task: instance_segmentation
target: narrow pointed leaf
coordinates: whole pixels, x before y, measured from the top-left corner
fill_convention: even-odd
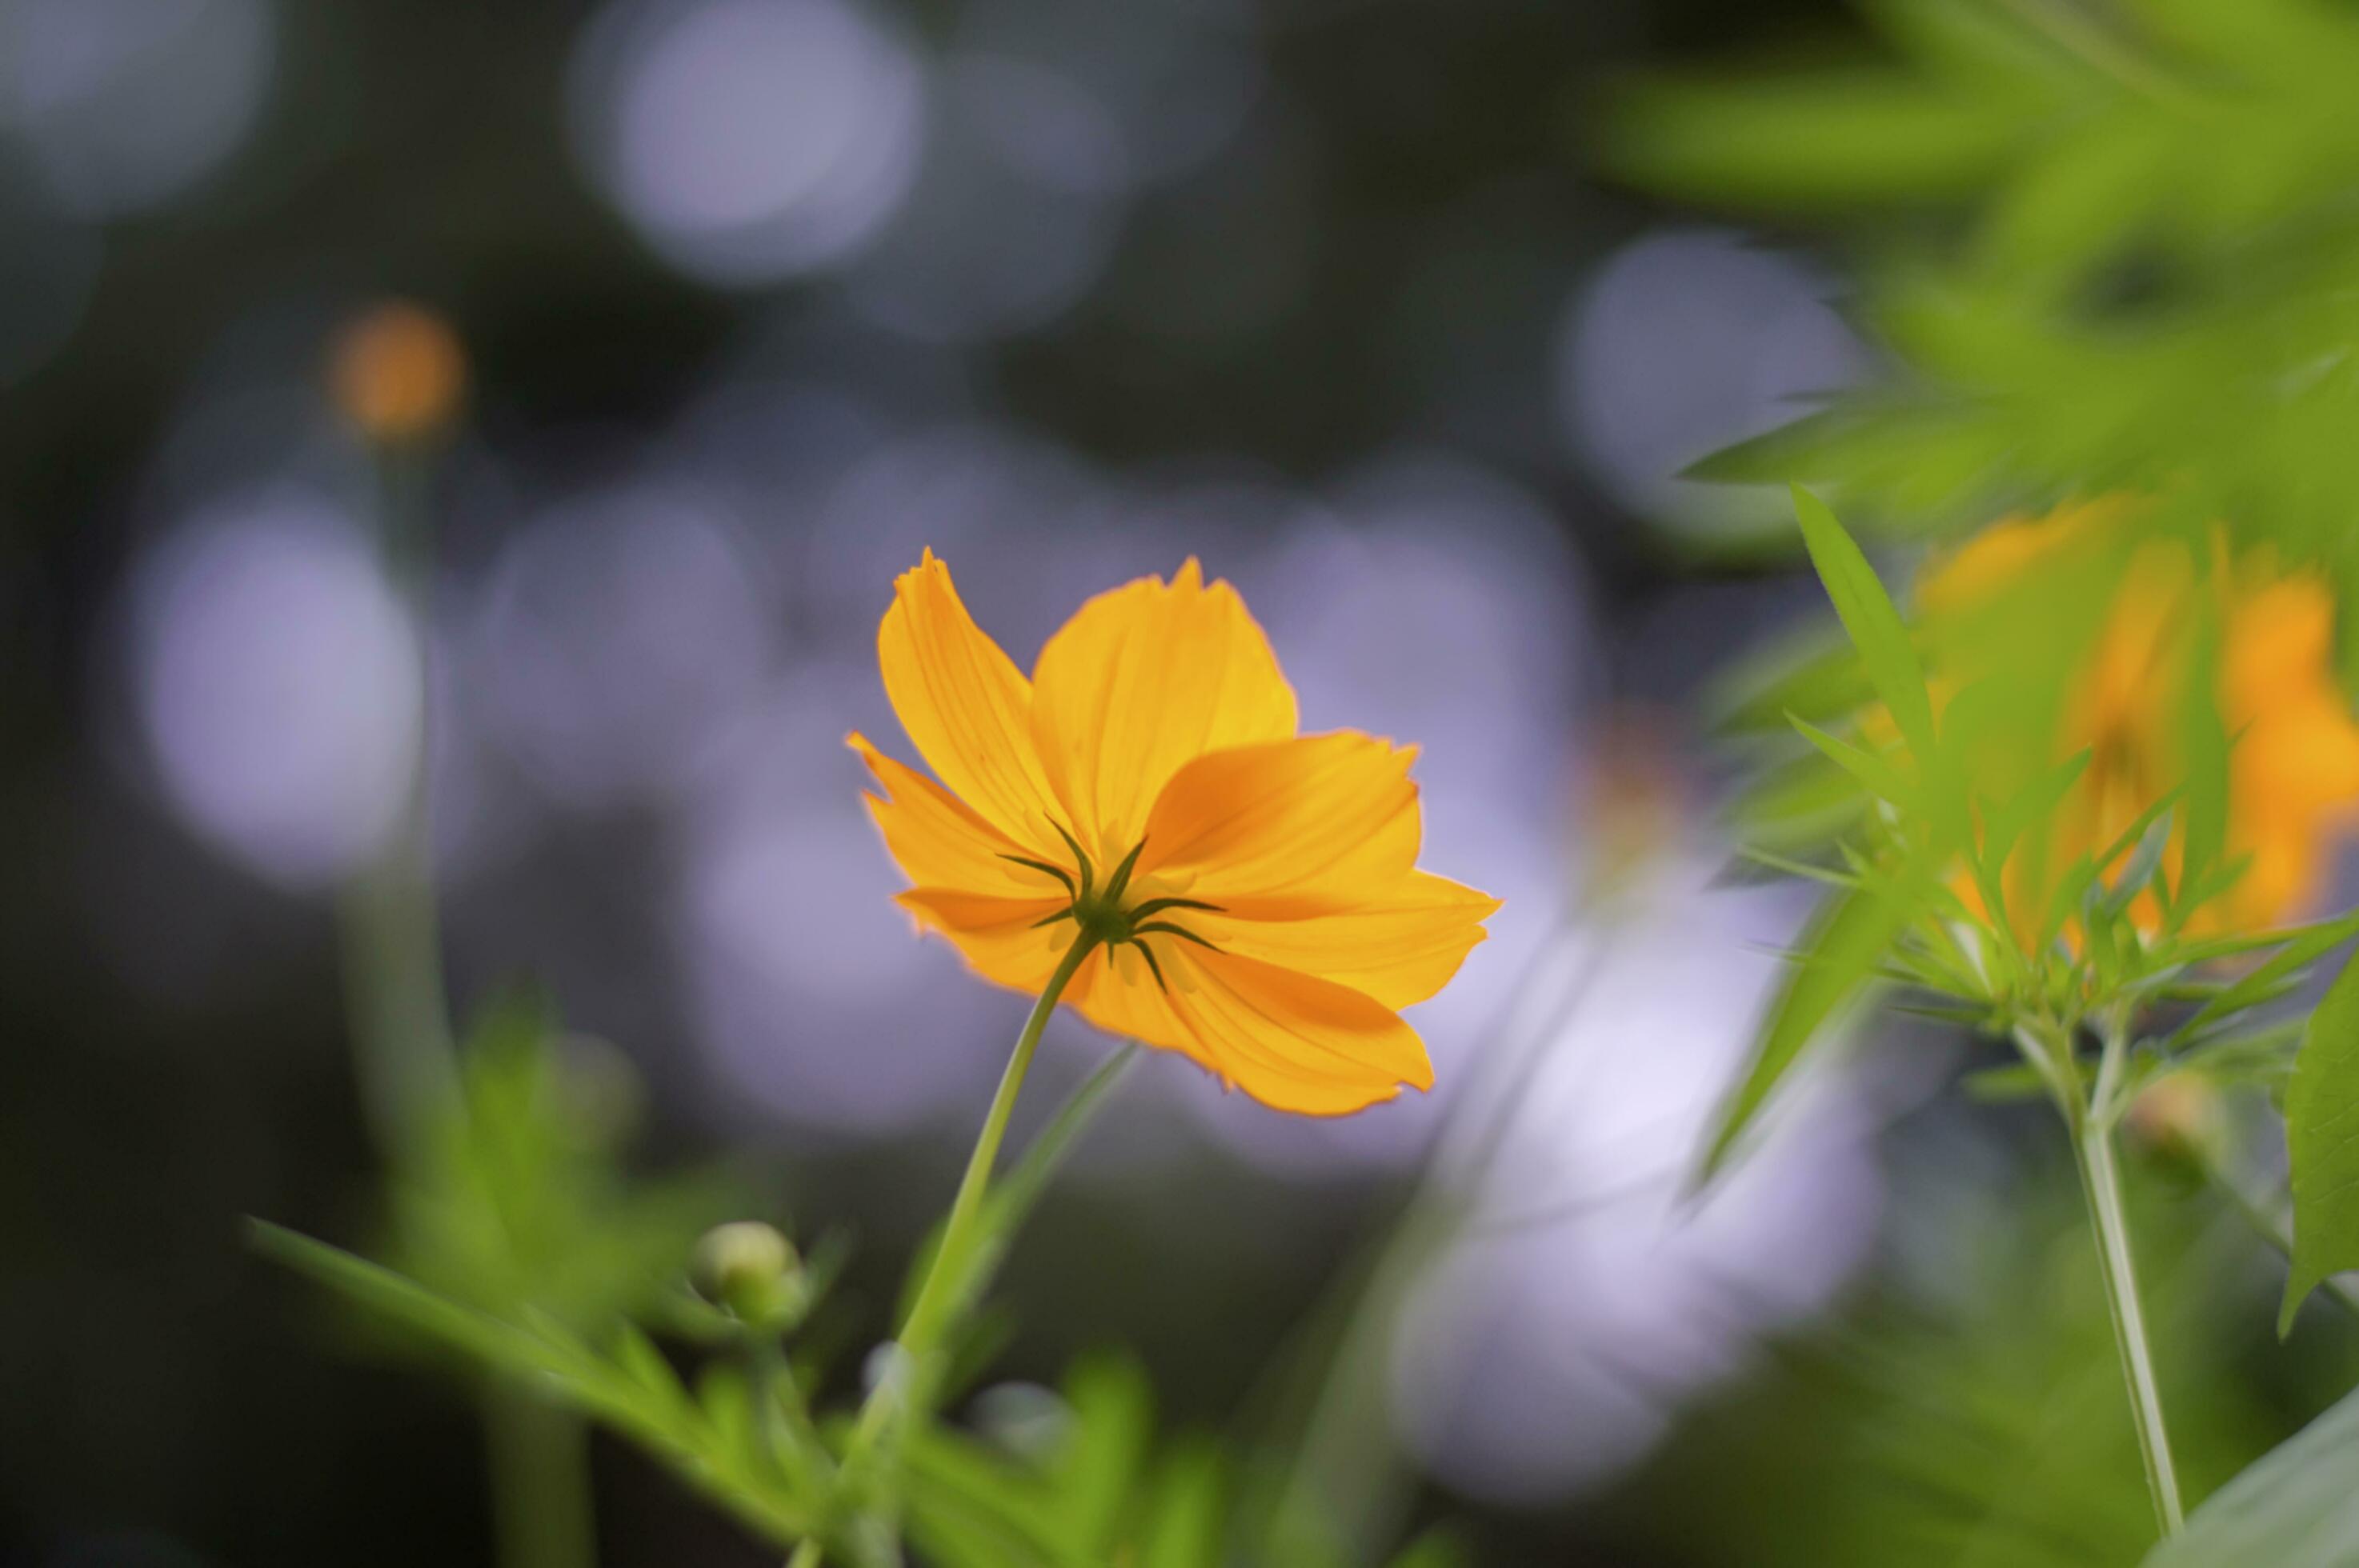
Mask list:
[[[1815,749],[1851,775],[1873,795],[1896,805],[1908,805],[1917,795],[1892,764],[1881,756],[1831,735],[1798,717],[1789,715],[1789,722]]]
[[[2329,1275],[2359,1266],[2359,964],[2348,963],[2311,1015],[2288,1091],[2286,1111],[2294,1214],[2293,1258],[2278,1323],[2280,1336],[2288,1331],[2302,1299]]]
[[[1777,1085],[1843,1007],[1868,984],[1914,907],[1924,878],[1920,872],[1906,878],[1900,886],[1864,887],[1840,894],[1825,905],[1772,1002],[1745,1072],[1722,1105],[1691,1187],[1699,1190],[1715,1177]]]
[[[2276,953],[2214,995],[2176,1032],[2179,1037],[2190,1035],[2208,1022],[2256,1006],[2277,995],[2303,969],[2359,932],[2359,912],[2296,930]]]
[[[2359,1487],[2353,1487],[2354,1454],[2359,1454],[2359,1394],[2349,1395],[2227,1483],[2190,1516],[2183,1532],[2156,1547],[2143,1561],[2141,1568],[2327,1568],[2359,1561]]]
[[[1824,503],[1797,486],[1791,494],[1811,561],[1884,705],[1921,765],[1936,757],[1933,719],[1923,672],[1905,622],[1864,554]]]

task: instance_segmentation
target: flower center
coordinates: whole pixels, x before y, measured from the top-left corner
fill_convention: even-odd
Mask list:
[[[1217,950],[1211,942],[1169,917],[1179,911],[1219,912],[1220,906],[1204,901],[1177,896],[1158,896],[1132,900],[1132,879],[1147,841],[1139,839],[1101,884],[1093,861],[1071,831],[1051,821],[1076,863],[1071,871],[1049,861],[1007,854],[1000,858],[1051,876],[1063,886],[1071,900],[1065,908],[1036,923],[1036,928],[1049,927],[1069,919],[1077,923],[1080,941],[1105,946],[1109,952],[1126,945],[1136,947],[1159,988],[1168,989],[1157,956],[1145,938],[1160,934]]]

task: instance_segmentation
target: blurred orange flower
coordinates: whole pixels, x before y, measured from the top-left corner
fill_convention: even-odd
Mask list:
[[[392,444],[413,442],[440,434],[456,416],[466,384],[466,358],[457,335],[445,319],[422,306],[397,300],[379,304],[346,326],[335,341],[330,361],[330,388],[339,410],[372,440]]]
[[[940,784],[849,736],[886,794],[866,798],[889,850],[915,885],[898,898],[921,926],[947,936],[986,979],[1038,995],[1071,968],[1061,998],[1103,1029],[1185,1054],[1223,1081],[1283,1111],[1341,1115],[1432,1083],[1426,1050],[1397,1010],[1435,994],[1456,971],[1498,901],[1415,867],[1422,831],[1418,787],[1407,775],[1415,752],[1353,730],[1299,736],[1295,698],[1261,630],[1227,582],[1205,583],[1192,557],[1170,582],[1144,578],[1092,599],[1046,643],[1029,681],[967,614],[944,565],[930,553],[900,579],[878,634],[882,675],[895,711]]]
[[[2056,812],[2046,864],[2056,871],[2114,843],[2180,782],[2182,700],[2206,594],[2217,611],[2221,637],[2214,679],[2219,715],[2231,739],[2225,856],[2246,865],[2229,891],[2193,917],[2192,928],[2218,933],[2256,931],[2299,914],[2315,900],[2332,842],[2359,800],[2359,730],[2333,668],[2334,597],[2318,574],[2285,571],[2267,546],[2231,560],[2224,537],[2216,534],[2207,560],[2184,539],[2158,535],[2136,544],[2063,705],[2059,755],[2089,750],[2091,761]],[[1934,617],[1979,606],[2135,516],[2135,505],[2119,497],[2060,509],[2042,519],[2006,519],[1969,542],[1920,581],[1919,607]],[[2011,875],[2006,892],[2017,933],[2029,929],[2046,890],[2018,886]],[[2168,847],[2163,864],[2176,875],[2184,832]],[[1963,881],[1959,892],[1980,913],[1980,897]],[[2154,900],[2132,907],[2142,923]]]

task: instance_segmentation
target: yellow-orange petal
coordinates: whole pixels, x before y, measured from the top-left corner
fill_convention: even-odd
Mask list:
[[[1916,603],[1928,615],[1947,615],[1982,603],[2072,551],[2102,544],[2114,525],[2136,512],[2136,503],[2130,496],[2114,495],[2060,506],[2040,518],[2015,514],[1993,524],[1949,553],[1930,562],[1916,587]]]
[[[847,744],[862,756],[886,795],[865,795],[866,805],[897,863],[914,884],[1017,900],[1047,897],[1063,892],[1051,878],[1002,858],[1008,855],[1031,855],[965,805],[923,775],[879,752],[857,731],[846,737]]]
[[[916,888],[897,895],[897,901],[915,916],[921,928],[938,933],[950,940],[978,975],[995,983],[1037,995],[1046,987],[1058,963],[1078,933],[1070,920],[1045,927],[1039,923],[1066,907],[1064,899],[1016,900],[989,897],[949,889]]]
[[[2298,577],[2271,581],[2241,596],[2230,617],[2220,674],[2223,708],[2232,719],[2247,720],[2278,708],[2294,693],[2333,688],[2334,600],[2325,583],[2312,577]]]
[[[1000,648],[976,626],[960,600],[947,567],[928,549],[919,566],[896,579],[896,596],[879,625],[879,664],[889,700],[913,743],[943,784],[1006,838],[1038,854],[1059,848],[1049,824],[1054,798],[1030,739],[1030,685]]]
[[[1354,731],[1339,731],[1212,752],[1183,766],[1163,789],[1148,816],[1139,869],[1240,915],[1281,919],[1322,913],[1389,890],[1412,871],[1422,832],[1417,788],[1407,774],[1416,752]]]
[[[1432,997],[1452,978],[1472,948],[1488,935],[1480,924],[1501,906],[1498,900],[1440,876],[1417,871],[1387,891],[1335,912],[1284,920],[1245,918],[1233,913],[1190,912],[1180,917],[1190,928],[1225,952],[1315,975],[1363,992],[1387,1008],[1399,1009]]]
[[[1156,985],[1136,953],[1125,951],[1118,960],[1102,947],[1086,957],[1067,989],[1064,1000],[1093,1024],[1112,1034],[1185,1055],[1227,1084],[1231,1077],[1171,1010],[1168,998]],[[1162,947],[1169,943],[1158,941],[1158,963]]]
[[[1185,1053],[1229,1083],[1276,1109],[1307,1115],[1341,1116],[1394,1098],[1404,1086],[1428,1089],[1432,1082],[1431,1065],[1416,1031],[1383,1004],[1348,987],[1268,963],[1166,938],[1154,939],[1166,986],[1122,956],[1095,955],[1084,968],[1089,984],[1078,1005],[1084,1015],[1104,1029]]]
[[[1190,557],[1169,583],[1146,577],[1093,598],[1045,644],[1033,674],[1031,731],[1045,771],[1082,841],[1111,864],[1128,851],[1158,793],[1182,765],[1209,751],[1292,737],[1297,730],[1297,702],[1262,630],[1227,581],[1204,583],[1198,560]]]

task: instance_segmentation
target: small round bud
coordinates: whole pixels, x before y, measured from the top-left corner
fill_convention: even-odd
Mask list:
[[[2223,1130],[2223,1114],[2218,1089],[2195,1072],[2178,1072],[2159,1078],[2140,1091],[2130,1106],[2125,1119],[2129,1133],[2140,1146],[2169,1161],[2202,1158],[2215,1148]]]
[[[442,317],[416,304],[394,300],[374,308],[347,325],[335,340],[330,361],[330,387],[339,411],[371,439],[387,445],[411,442],[438,434],[454,418],[466,379],[465,356],[457,335]]]
[[[789,1240],[774,1227],[756,1220],[723,1223],[704,1234],[695,1249],[690,1271],[690,1283],[704,1299],[723,1307],[748,1325],[773,1325],[785,1322],[800,1307],[805,1293],[800,1261]]]

